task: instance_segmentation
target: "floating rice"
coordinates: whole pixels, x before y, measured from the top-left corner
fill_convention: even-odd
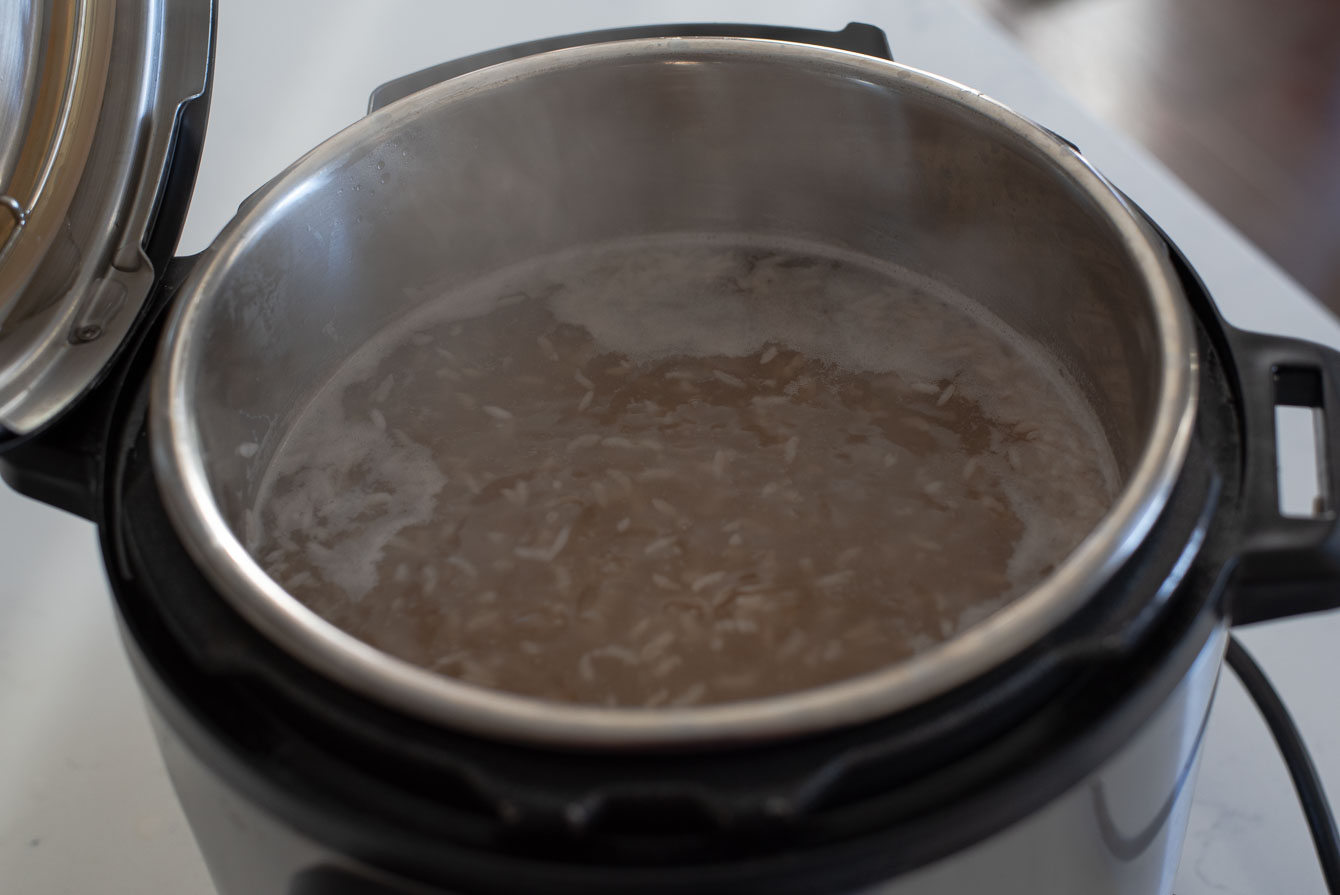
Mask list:
[[[571,573],[566,566],[556,564],[551,566],[554,577],[554,583],[555,587],[561,594],[565,594],[571,590],[572,582],[572,578]]]
[[[355,374],[338,369],[291,432],[267,432],[266,503],[244,509],[248,544],[273,576],[316,610],[382,650],[480,686],[591,705],[660,708],[753,699],[842,680],[903,660],[1010,603],[1103,514],[1110,491],[1067,401],[1021,352],[1004,353],[980,319],[914,289],[901,291],[868,264],[786,264],[787,255],[698,246],[661,256],[616,248],[591,270],[557,256],[525,273],[501,271],[487,294],[442,303],[457,317],[434,321],[431,299],[400,332],[418,331],[427,350],[404,350],[408,335],[368,343]],[[262,456],[250,441],[237,454]],[[489,311],[499,295],[511,306]]]
[[[706,684],[699,682],[690,686],[677,696],[673,697],[670,702],[671,705],[682,707],[694,705],[701,701],[706,692]]]
[[[565,526],[559,532],[553,543],[549,546],[544,548],[530,547],[514,547],[513,552],[518,558],[543,562],[551,562],[566,547],[571,530],[571,526]]]
[[[713,370],[712,374],[715,379],[733,388],[740,389],[746,388],[745,382],[738,377],[722,370]]]
[[[653,678],[664,678],[684,664],[684,659],[678,655],[671,655],[661,660],[654,665],[651,670],[651,674]]]
[[[707,588],[718,584],[724,581],[728,574],[723,570],[718,570],[713,572],[702,575],[694,579],[691,585],[691,589],[694,593],[698,593]]]
[[[726,468],[729,458],[728,452],[722,450],[715,450],[713,457],[713,462],[712,466],[714,475],[719,479],[725,477]]]
[[[655,539],[647,544],[644,550],[644,555],[651,556],[667,552],[675,545],[678,540],[678,536],[666,536]]]
[[[642,661],[652,661],[659,657],[675,642],[676,636],[673,631],[665,631],[645,644],[639,652],[639,656]]]
[[[854,573],[850,570],[842,570],[823,575],[815,580],[815,585],[821,589],[825,589],[837,587],[844,585],[850,581]]]
[[[640,662],[636,653],[624,646],[613,644],[592,649],[581,656],[578,662],[579,674],[584,680],[591,682],[595,680],[597,673],[595,663],[597,659],[609,658],[628,666],[635,666]]]

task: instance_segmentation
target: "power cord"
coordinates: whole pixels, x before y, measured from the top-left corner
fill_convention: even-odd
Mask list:
[[[1264,672],[1238,640],[1230,635],[1225,661],[1242,683],[1269,727],[1292,779],[1318,855],[1323,877],[1330,895],[1340,895],[1340,833],[1313,761],[1290,714]]]

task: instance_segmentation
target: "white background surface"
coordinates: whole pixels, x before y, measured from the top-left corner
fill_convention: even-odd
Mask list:
[[[752,21],[834,29],[856,19],[884,27],[898,60],[964,82],[1040,121],[1078,144],[1101,171],[1147,209],[1184,249],[1231,321],[1242,326],[1309,337],[1340,345],[1340,326],[1142,151],[1086,117],[991,25],[954,4],[937,0],[817,2],[499,2],[221,0],[214,101],[203,165],[180,251],[193,252],[206,246],[245,196],[319,141],[364,114],[368,93],[379,83],[431,64],[521,40],[619,25],[683,21]],[[138,695],[117,638],[92,526],[0,490],[0,892],[27,895],[145,893],[204,895],[212,891],[153,744]],[[1225,673],[1211,720],[1177,895],[1320,895],[1324,890],[1293,792],[1267,732],[1233,677]],[[1243,634],[1295,713],[1331,793],[1340,794],[1340,720],[1333,681],[1340,680],[1340,617],[1333,615],[1260,626]]]

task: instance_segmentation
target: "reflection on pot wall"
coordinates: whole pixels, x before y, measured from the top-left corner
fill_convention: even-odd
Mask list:
[[[958,895],[981,892],[1020,895],[1168,895],[1174,880],[1191,805],[1203,736],[1227,638],[1222,626],[1211,636],[1182,681],[1137,736],[1105,766],[1035,814],[986,841],[902,879],[870,890],[864,895]]]

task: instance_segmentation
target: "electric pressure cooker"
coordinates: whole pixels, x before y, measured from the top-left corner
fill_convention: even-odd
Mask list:
[[[221,893],[628,892],[1167,893],[1175,869],[1210,704],[1230,626],[1334,607],[1340,598],[1333,476],[1315,517],[1283,518],[1277,497],[1274,412],[1279,404],[1320,408],[1329,471],[1340,449],[1336,353],[1312,344],[1228,327],[1178,250],[1066,141],[967,88],[891,62],[884,34],[863,24],[832,32],[719,24],[620,29],[524,44],[438,66],[377,88],[367,117],[315,149],[252,196],[204,254],[174,259],[208,117],[215,11],[212,0],[12,3],[3,14],[34,50],[5,62],[23,87],[0,98],[22,127],[2,135],[0,173],[10,219],[0,231],[0,470],[14,489],[95,520],[123,632],[171,777]],[[814,691],[704,708],[633,710],[559,706],[478,688],[412,667],[346,636],[287,596],[240,547],[237,514],[294,406],[341,360],[416,302],[416,282],[465,281],[510,262],[612,235],[723,229],[815,238],[949,280],[1047,349],[1085,388],[1122,463],[1125,486],[1114,508],[1066,561],[1017,603],[907,663]]]

